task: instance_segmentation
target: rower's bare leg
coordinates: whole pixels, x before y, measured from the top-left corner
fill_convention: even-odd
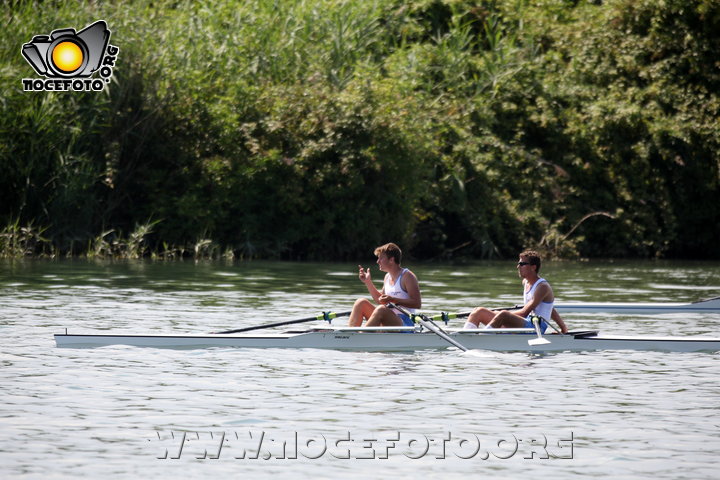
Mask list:
[[[383,305],[376,308],[366,323],[365,327],[382,326],[402,326],[403,324],[402,320],[397,316],[393,310]]]
[[[365,298],[358,298],[353,306],[349,319],[348,325],[351,327],[361,327],[363,320],[370,318],[376,309],[375,305]]]
[[[498,328],[523,328],[525,325],[525,319],[509,311],[502,311],[493,316],[494,317],[490,322],[486,324],[487,327]]]
[[[483,307],[478,307],[472,311],[468,318],[468,322],[472,323],[476,326],[480,326],[480,323],[486,325],[496,316],[496,312]]]

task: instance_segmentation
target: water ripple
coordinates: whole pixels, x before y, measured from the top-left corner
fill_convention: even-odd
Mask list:
[[[485,352],[478,358],[450,350],[397,353],[243,349],[169,350],[116,346],[82,350],[54,348],[52,334],[61,331],[202,332],[303,316],[327,309],[346,310],[350,301],[363,293],[355,275],[333,275],[337,265],[198,266],[57,264],[40,262],[3,271],[0,316],[4,343],[0,359],[0,458],[6,478],[126,478],[231,476],[241,472],[255,479],[292,473],[294,478],[367,478],[382,474],[406,478],[421,470],[426,478],[465,478],[478,473],[495,478],[514,478],[534,472],[548,478],[675,478],[714,479],[718,452],[720,355],[647,352],[594,352],[539,355]],[[438,310],[467,309],[478,302],[511,302],[516,285],[509,281],[492,290],[486,278],[507,275],[507,265],[484,266],[482,276],[472,267],[461,269],[431,265],[435,281],[426,283],[425,296]],[[559,289],[594,298],[606,290],[611,301],[630,296],[639,301],[655,300],[655,292],[675,302],[685,299],[654,279],[658,268],[594,266],[596,276],[613,272],[617,286],[579,282],[575,264],[551,266]],[[615,316],[588,314],[571,320],[575,325],[631,334],[647,333],[717,334],[719,315]],[[719,285],[718,268],[694,266],[671,280],[686,285]],[[313,284],[313,277],[335,288],[320,287],[309,293],[295,286]],[[181,457],[174,460],[182,434],[185,441]],[[264,442],[257,458],[253,458],[260,436]],[[210,458],[218,451],[220,438],[224,441],[219,459]],[[323,440],[328,449],[316,457]],[[372,452],[375,460],[357,460]],[[546,458],[548,452],[562,458]]]

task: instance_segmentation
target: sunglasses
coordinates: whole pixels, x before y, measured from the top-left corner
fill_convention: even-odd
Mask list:
[[[517,266],[520,266],[531,265],[531,262],[527,262],[519,261],[517,264]]]

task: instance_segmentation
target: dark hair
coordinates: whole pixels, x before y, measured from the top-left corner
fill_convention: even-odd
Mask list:
[[[374,254],[379,257],[381,254],[385,254],[389,258],[393,258],[396,264],[400,265],[402,257],[402,252],[400,248],[396,244],[392,243],[388,243],[378,247],[374,250]]]
[[[531,250],[526,250],[518,255],[521,257],[526,257],[529,263],[536,266],[536,273],[540,274],[539,273],[541,266],[541,258],[539,254],[535,251]]]

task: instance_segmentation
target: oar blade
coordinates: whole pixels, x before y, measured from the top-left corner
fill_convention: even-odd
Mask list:
[[[540,330],[539,325],[539,321],[537,316],[533,316],[532,321],[535,331],[537,335],[537,338],[529,340],[528,343],[531,346],[550,344],[551,342],[543,337]]]

